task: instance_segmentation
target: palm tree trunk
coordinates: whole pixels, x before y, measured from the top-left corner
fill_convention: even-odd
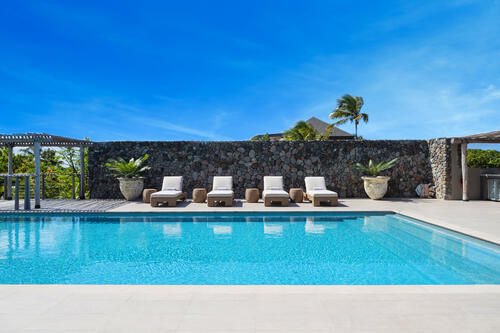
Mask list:
[[[355,121],[355,138],[357,138],[357,129],[358,123],[359,122]]]

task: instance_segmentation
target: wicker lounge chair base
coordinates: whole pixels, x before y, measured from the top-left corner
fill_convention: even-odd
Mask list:
[[[219,207],[221,206],[226,207],[230,207],[232,206],[233,198],[231,197],[208,197],[207,200],[208,207]]]
[[[312,202],[314,207],[316,207],[320,206],[322,202],[326,202],[330,205],[333,206],[337,206],[338,204],[338,198],[337,196],[327,197],[315,197],[306,194],[307,199],[311,201]]]
[[[269,197],[267,196],[263,198],[265,206],[268,207],[272,205],[272,203],[278,203],[278,201],[281,205],[282,206],[288,206],[289,204],[289,198],[281,197]]]
[[[154,196],[150,198],[150,203],[152,207],[158,207],[160,203],[166,203],[166,206],[176,206],[178,200],[185,201],[187,196],[185,192],[182,193],[182,194],[176,197],[169,198],[155,197]]]

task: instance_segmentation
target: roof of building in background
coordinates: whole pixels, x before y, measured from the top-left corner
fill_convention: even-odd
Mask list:
[[[327,131],[326,128],[329,124],[315,117],[312,117],[306,121],[308,123],[317,131],[322,135],[326,135]],[[355,136],[334,126],[333,127],[331,134],[330,132],[330,137],[353,137]]]

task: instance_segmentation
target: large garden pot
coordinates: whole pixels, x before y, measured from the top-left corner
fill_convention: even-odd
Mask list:
[[[364,187],[365,191],[370,198],[374,200],[378,200],[382,198],[386,194],[388,185],[389,178],[391,177],[383,176],[371,177],[365,176],[361,178],[364,180]]]
[[[129,201],[137,199],[142,193],[144,186],[144,179],[142,178],[118,178],[121,192],[125,198],[125,199]]]

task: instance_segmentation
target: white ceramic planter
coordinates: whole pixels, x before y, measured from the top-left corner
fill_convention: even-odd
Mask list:
[[[383,176],[371,177],[365,176],[361,178],[364,180],[364,187],[365,191],[370,198],[374,200],[378,200],[382,198],[386,194],[388,185],[389,178],[391,177]]]
[[[120,190],[123,195],[125,199],[129,201],[137,199],[141,194],[143,190],[144,186],[144,179],[142,178],[118,178],[120,186]]]

